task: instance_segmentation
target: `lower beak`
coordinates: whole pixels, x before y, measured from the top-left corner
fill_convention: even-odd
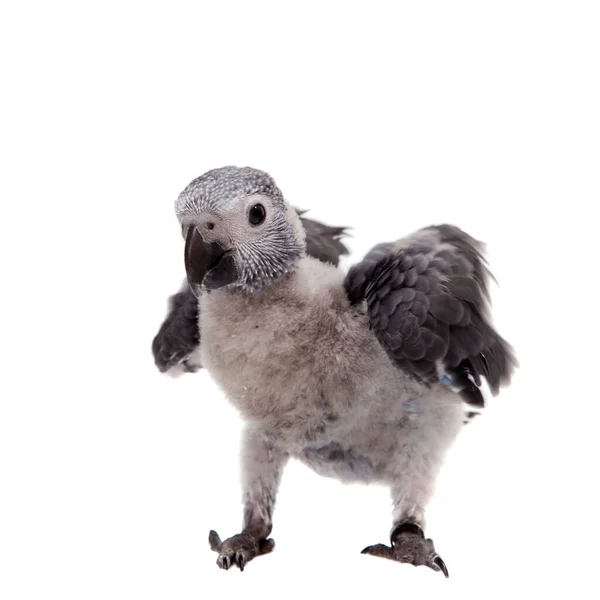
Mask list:
[[[185,265],[188,281],[192,290],[197,297],[199,295],[201,286],[211,290],[236,282],[238,275],[233,255],[231,251],[218,241],[207,243],[195,227],[190,227],[186,237],[185,252]]]

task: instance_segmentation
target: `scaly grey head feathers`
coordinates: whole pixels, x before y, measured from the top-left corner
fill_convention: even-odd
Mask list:
[[[193,285],[203,284],[211,290],[225,285],[240,288],[246,291],[258,291],[292,270],[296,262],[305,252],[305,234],[298,214],[284,199],[282,193],[268,174],[249,167],[241,168],[230,166],[210,171],[192,181],[179,196],[176,202],[176,212],[188,245],[187,253],[203,257],[208,261],[190,274],[191,263],[197,264],[191,256],[187,268]],[[221,263],[219,255],[225,255],[229,262]]]

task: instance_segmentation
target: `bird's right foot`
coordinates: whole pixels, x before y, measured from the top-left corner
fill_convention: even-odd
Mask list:
[[[221,569],[228,569],[233,565],[237,565],[242,572],[247,563],[257,556],[269,553],[274,549],[275,543],[273,539],[258,539],[249,532],[243,532],[222,541],[216,531],[211,530],[209,534],[209,543],[212,550],[218,553],[217,564]]]

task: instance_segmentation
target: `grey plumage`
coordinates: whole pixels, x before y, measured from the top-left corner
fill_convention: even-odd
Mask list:
[[[391,545],[376,544],[365,549],[363,553],[426,566],[449,575],[431,540],[424,538],[425,512],[444,455],[473,410],[466,412],[463,400],[478,407],[484,403],[478,388],[486,378],[493,393],[508,384],[516,362],[511,347],[495,332],[490,319],[487,269],[481,245],[461,230],[447,225],[426,228],[396,242],[379,244],[346,275],[331,262],[321,262],[306,255],[307,237],[318,231],[312,251],[327,240],[325,252],[339,257],[338,230],[301,221],[298,213],[287,204],[271,177],[255,169],[228,167],[196,179],[179,197],[175,208],[186,238],[186,267],[192,292],[200,299],[201,362],[248,424],[242,442],[244,515],[242,532],[224,541],[212,530],[209,540],[221,568],[245,567],[249,560],[274,549],[270,534],[277,489],[288,458],[301,460],[319,473],[346,481],[375,482],[390,486],[394,508]]]

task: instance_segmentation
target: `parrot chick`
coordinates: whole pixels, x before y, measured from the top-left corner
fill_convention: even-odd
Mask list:
[[[236,564],[242,571],[249,561],[274,549],[271,533],[276,494],[285,465],[292,456],[321,474],[347,482],[379,483],[389,486],[393,502],[391,543],[365,547],[364,553],[449,573],[432,540],[424,537],[425,514],[444,455],[463,426],[467,406],[482,408],[482,377],[495,395],[509,381],[516,362],[511,346],[496,333],[489,318],[488,273],[481,244],[453,225],[429,226],[395,242],[377,245],[346,274],[334,264],[307,255],[306,230],[297,211],[288,204],[270,175],[252,168],[226,167],[212,170],[191,182],[176,200],[176,211],[185,239],[185,264],[189,289],[184,308],[189,349],[199,345],[200,361],[246,421],[242,444],[243,518],[242,532],[223,541],[211,530],[208,543],[218,553],[217,564],[224,569]],[[195,313],[189,294],[193,293],[199,305],[199,327],[190,334],[190,314]]]

